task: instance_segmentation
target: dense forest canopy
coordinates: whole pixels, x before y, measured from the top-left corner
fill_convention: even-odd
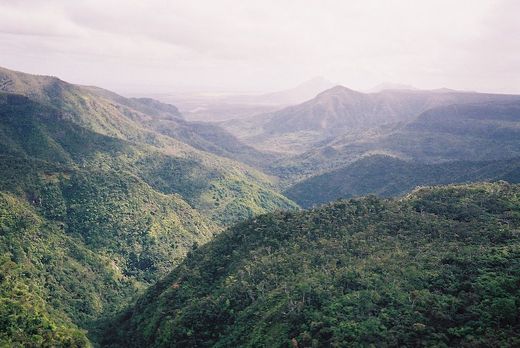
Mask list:
[[[400,346],[514,346],[520,345],[520,289],[520,186],[501,182],[494,184],[479,184],[418,189],[404,198],[387,200],[371,197],[342,201],[304,212],[266,214],[234,226],[203,247],[193,251],[179,267],[140,298],[135,306],[122,314],[106,333],[104,343],[113,347],[218,347],[241,346],[249,347]]]
[[[184,121],[175,107],[146,99],[127,99],[107,91],[68,84],[56,78],[36,76],[0,69],[0,78],[4,92],[0,92],[0,184],[1,204],[0,227],[2,324],[0,328],[0,342],[5,345],[60,346],[89,345],[95,334],[98,320],[130,303],[135,296],[173,269],[195,245],[202,245],[233,222],[276,209],[295,209],[297,205],[275,191],[276,180],[246,165],[203,151],[146,127],[146,122],[165,119],[182,124],[186,132],[196,133],[197,128]]]
[[[150,98],[127,98],[102,88],[73,85],[54,77],[25,74],[0,68],[0,346],[13,347],[205,347],[248,346],[252,347],[395,346],[519,346],[519,212],[520,152],[518,96],[444,91],[385,91],[366,94],[339,86],[323,92],[310,101],[249,120],[229,121],[219,124],[188,121],[176,107]],[[299,210],[320,204],[324,206],[310,210]],[[446,184],[475,183],[457,186]]]

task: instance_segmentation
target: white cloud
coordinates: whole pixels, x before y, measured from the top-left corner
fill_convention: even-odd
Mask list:
[[[93,0],[79,2],[63,0],[47,1],[0,1],[0,65],[25,71],[57,75],[74,82],[94,84],[123,91],[166,91],[185,88],[210,88],[226,90],[278,89],[290,86],[318,74],[355,88],[366,88],[385,80],[414,84],[421,87],[447,87],[519,93],[520,55],[518,22],[514,16],[520,9],[519,2],[482,0],[465,1],[439,0],[434,1],[390,0],[343,1],[325,0],[262,0],[123,1]]]

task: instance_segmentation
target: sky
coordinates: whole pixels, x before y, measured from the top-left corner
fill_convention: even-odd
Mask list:
[[[0,0],[0,66],[25,72],[57,76],[69,82],[99,86],[123,93],[168,93],[189,91],[242,92],[283,90],[316,76],[320,76],[354,89],[364,90],[383,82],[408,84],[421,88],[449,88],[490,92],[520,93],[520,1],[512,0],[273,0],[186,0],[182,1],[134,0]]]

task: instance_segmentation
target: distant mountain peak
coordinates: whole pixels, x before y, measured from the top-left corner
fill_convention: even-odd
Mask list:
[[[320,93],[317,97],[323,96],[336,95],[345,95],[354,94],[358,95],[364,93],[349,88],[341,85],[337,85],[324,91]]]
[[[299,102],[303,102],[318,95],[320,93],[333,87],[335,84],[321,76],[316,76],[300,84],[293,88],[284,91],[276,92],[264,95],[269,97],[274,100],[279,99],[280,103],[284,98],[286,103],[293,104],[299,100]]]

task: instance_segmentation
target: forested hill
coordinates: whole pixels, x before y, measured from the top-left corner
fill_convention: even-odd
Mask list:
[[[414,161],[406,161],[393,157],[381,155],[372,155],[360,159],[342,168],[306,179],[288,188],[284,194],[305,208],[343,198],[348,198],[373,194],[383,197],[399,196],[412,190],[417,186],[503,180],[513,183],[520,183],[520,158],[514,158],[506,160],[486,161],[457,161],[434,164],[427,164]]]
[[[260,213],[298,207],[294,203],[275,191],[275,180],[244,164],[198,149],[178,138],[159,133],[146,125],[154,120],[169,120],[190,127],[174,107],[145,99],[128,99],[100,90],[72,85],[53,77],[37,76],[0,69],[0,255],[0,346],[88,346],[95,332],[95,321],[127,305],[135,295],[171,271],[193,247],[206,242],[228,225]]]
[[[273,209],[295,207],[293,203],[274,191],[276,180],[242,163],[201,150],[204,146],[228,155],[237,145],[228,144],[220,151],[217,145],[210,146],[210,139],[220,138],[207,129],[200,130],[201,126],[185,123],[175,107],[146,99],[128,99],[101,89],[72,85],[53,77],[29,75],[0,68],[0,91],[6,91],[0,95],[0,143],[2,147],[0,154],[10,156],[35,159],[72,166],[124,170],[140,178],[157,191],[166,194],[178,194],[193,207],[220,224],[226,224]],[[169,127],[176,125],[177,132],[168,135],[155,131],[153,124],[167,120],[172,123]],[[198,148],[191,145],[185,138],[190,138]]]
[[[518,152],[518,103],[442,107],[425,112],[414,121],[353,147],[347,135],[322,142],[314,152],[284,159],[245,145],[219,126],[185,121],[175,106],[144,98],[126,98],[99,88],[73,85],[54,77],[29,75],[0,68],[0,347],[85,347],[102,345],[118,347],[209,346],[341,346],[345,341],[353,345],[426,346],[481,346],[520,345],[518,312],[520,199],[520,187],[503,182],[421,189],[401,199],[388,200],[372,197],[343,201],[309,211],[297,211],[298,205],[277,191],[281,178],[288,180],[339,168],[318,185],[310,179],[304,193],[322,199],[339,192],[394,194],[421,184],[473,180],[518,180]],[[345,170],[341,163],[349,163],[367,153],[396,153],[418,161],[426,155],[432,162],[466,158],[503,161],[421,164],[384,157],[364,158]],[[362,176],[362,180],[350,180],[340,189],[330,186],[349,173]],[[258,168],[270,168],[279,178],[262,173]],[[442,146],[430,146],[430,138],[438,138]],[[309,201],[293,196],[306,206]]]
[[[401,199],[388,200],[371,197],[341,201],[311,211],[276,213],[263,215],[233,227],[206,245],[190,253],[187,259],[167,277],[149,290],[133,308],[123,313],[105,332],[104,344],[114,347],[232,347],[415,346],[466,346],[479,347],[520,345],[520,186],[500,183],[422,188]]]

